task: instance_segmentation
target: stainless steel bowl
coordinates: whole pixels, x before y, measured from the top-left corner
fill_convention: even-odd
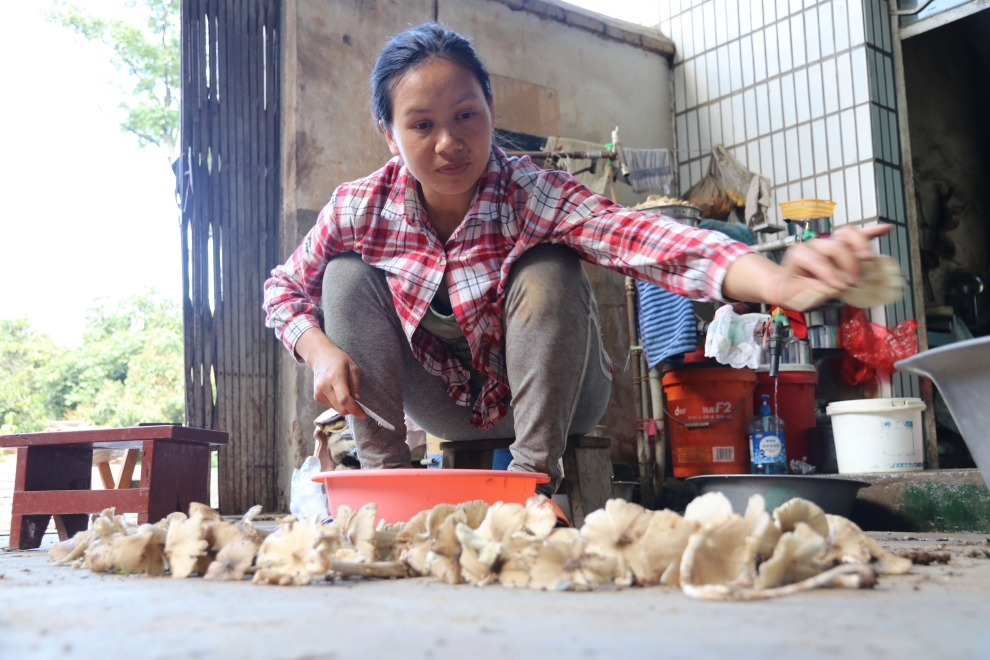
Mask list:
[[[678,220],[684,224],[688,224],[694,227],[702,218],[702,210],[696,207],[681,205],[672,205],[670,206],[660,206],[655,209],[651,209],[665,216]]]
[[[987,430],[990,425],[990,407],[986,404],[990,396],[990,337],[985,336],[952,344],[922,352],[894,364],[897,370],[931,378],[938,387],[985,482],[990,483],[990,435]]]
[[[763,495],[767,510],[771,511],[792,498],[799,497],[813,502],[830,514],[850,517],[859,489],[870,486],[868,482],[844,478],[820,476],[765,475],[710,475],[691,477],[684,480],[695,485],[699,495],[711,492],[721,492],[731,501],[735,513],[744,513],[750,497],[755,494]]]

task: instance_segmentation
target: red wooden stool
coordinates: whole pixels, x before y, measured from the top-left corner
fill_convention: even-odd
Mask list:
[[[88,515],[114,506],[117,513],[138,513],[138,523],[155,522],[175,511],[187,512],[191,501],[209,503],[210,446],[228,444],[228,433],[172,425],[151,425],[125,428],[21,434],[0,436],[0,448],[18,448],[11,520],[10,548],[26,549],[39,547],[50,519],[54,515],[60,539],[64,540],[88,527]],[[127,449],[124,470],[116,489],[90,490],[94,449]],[[130,477],[140,450],[142,454],[140,486],[131,489]]]

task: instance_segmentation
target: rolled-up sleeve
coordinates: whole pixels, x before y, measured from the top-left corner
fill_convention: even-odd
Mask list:
[[[263,306],[266,313],[266,326],[274,329],[276,335],[286,346],[297,361],[302,361],[295,349],[296,342],[303,333],[310,328],[321,328],[320,302],[322,297],[322,283],[327,261],[348,249],[341,237],[337,207],[337,193],[321,212],[315,224],[299,247],[295,250],[286,263],[273,269],[270,278],[265,282],[264,301]]]
[[[627,209],[595,193],[566,173],[545,170],[535,181],[526,201],[530,226],[544,224],[550,233],[546,240],[570,246],[585,260],[640,280],[651,282],[679,295],[698,300],[723,300],[722,287],[728,268],[740,257],[754,252],[751,248],[718,232],[693,228],[658,214]]]

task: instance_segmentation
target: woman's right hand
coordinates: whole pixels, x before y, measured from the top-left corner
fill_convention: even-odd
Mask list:
[[[302,334],[296,344],[296,350],[314,373],[314,399],[344,415],[353,415],[361,420],[367,417],[356,401],[360,397],[360,370],[349,355],[330,341],[319,328],[311,328]]]

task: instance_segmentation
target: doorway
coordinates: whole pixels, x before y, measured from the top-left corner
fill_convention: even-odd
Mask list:
[[[902,45],[910,138],[918,218],[926,319],[930,348],[975,336],[990,335],[990,154],[990,122],[986,121],[990,96],[990,8],[904,39]],[[939,466],[945,468],[973,467],[973,463],[942,399],[936,392],[935,410],[938,426]]]

